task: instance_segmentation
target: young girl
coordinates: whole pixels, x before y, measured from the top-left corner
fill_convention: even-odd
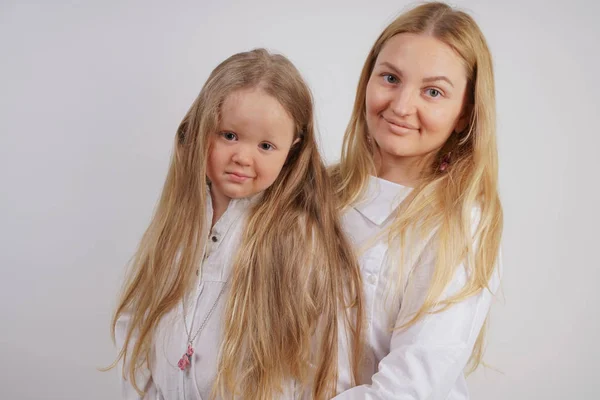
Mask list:
[[[368,56],[360,78],[352,117],[345,135],[341,162],[331,170],[342,205],[347,207],[343,225],[359,250],[364,287],[367,347],[361,370],[360,385],[341,394],[335,399],[416,399],[443,400],[468,399],[468,393],[463,372],[469,360],[473,369],[481,362],[483,329],[493,295],[499,287],[499,249],[502,227],[502,211],[497,191],[497,154],[495,134],[495,104],[492,60],[483,35],[471,17],[442,3],[429,3],[417,7],[397,18],[380,35]],[[340,376],[340,389],[351,387],[349,374]]]
[[[295,67],[285,58],[260,49],[235,55],[216,67],[177,131],[173,158],[156,213],[141,242],[113,321],[113,331],[121,348],[118,361],[123,368],[124,398],[165,399],[237,398],[254,399],[291,398],[299,393],[310,393],[311,398],[324,399],[335,396],[338,352],[337,335],[348,328],[354,344],[356,367],[361,325],[349,327],[349,304],[361,319],[360,272],[336,218],[334,195],[315,143],[311,94]]]

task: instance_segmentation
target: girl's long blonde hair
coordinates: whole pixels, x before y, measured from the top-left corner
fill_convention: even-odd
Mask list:
[[[316,144],[311,93],[294,65],[283,56],[258,49],[230,56],[213,71],[177,130],[174,152],[163,192],[151,223],[140,243],[113,320],[113,337],[118,318],[127,312],[132,317],[118,361],[126,366],[123,373],[139,392],[135,379],[138,369],[151,367],[150,353],[156,328],[162,317],[179,305],[196,281],[195,271],[201,263],[202,251],[209,227],[205,226],[206,188],[206,163],[209,146],[208,137],[218,129],[220,108],[227,96],[237,90],[257,87],[278,100],[294,121],[298,142],[293,146],[277,179],[263,194],[262,199],[250,212],[230,279],[230,294],[225,311],[224,336],[213,394],[226,398],[271,399],[294,379],[317,400],[335,396],[338,355],[338,320],[347,325],[353,342],[351,356],[355,380],[360,352],[362,309],[360,273],[350,247],[342,233],[336,210],[335,197]]]
[[[439,312],[486,289],[497,263],[502,229],[502,209],[497,190],[498,165],[495,126],[495,92],[491,55],[483,35],[476,23],[470,16],[443,3],[433,2],[418,6],[401,15],[386,28],[375,42],[364,64],[358,85],[352,116],[345,134],[341,162],[330,170],[342,208],[355,203],[364,192],[370,175],[376,175],[373,148],[368,138],[365,104],[366,88],[377,58],[383,46],[393,36],[404,33],[430,35],[451,47],[463,59],[468,79],[466,111],[471,114],[465,131],[452,133],[445,145],[432,157],[432,162],[426,168],[418,185],[405,200],[390,228],[390,240],[397,238],[403,249],[409,252],[407,235],[414,227],[424,237],[436,231],[438,242],[435,270],[424,304],[412,318],[400,328],[409,327],[430,312]],[[459,293],[440,301],[444,291],[463,261],[469,269],[468,281]],[[472,372],[481,362],[485,329],[481,330],[468,366]],[[451,165],[442,172],[440,166],[448,152],[452,154]],[[474,234],[472,228],[474,210],[478,210],[478,224]],[[399,274],[402,274],[402,263],[399,259]]]

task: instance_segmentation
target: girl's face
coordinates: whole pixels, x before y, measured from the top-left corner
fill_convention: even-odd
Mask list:
[[[237,90],[226,97],[221,110],[221,121],[217,132],[211,136],[207,170],[207,175],[211,183],[211,189],[216,196],[232,199],[248,197],[267,189],[275,181],[283,166],[294,140],[295,125],[293,120],[277,100],[258,88]]]
[[[444,43],[431,36],[403,33],[393,37],[386,42],[376,60],[375,65],[367,85],[365,104],[368,131],[379,147],[381,156],[389,159],[408,158],[418,159],[441,148],[454,130],[461,131],[465,128],[467,121],[463,116],[467,78],[465,68],[459,55]]]

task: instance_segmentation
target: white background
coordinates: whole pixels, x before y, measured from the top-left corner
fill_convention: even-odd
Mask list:
[[[100,373],[94,368],[109,364],[115,354],[109,335],[109,321],[123,276],[123,269],[148,223],[166,173],[175,129],[215,65],[231,54],[263,45],[291,57],[310,83],[316,99],[323,154],[330,163],[337,158],[362,64],[378,33],[408,4],[402,1],[205,1],[0,1],[0,399],[118,399],[117,373]],[[501,194],[505,211],[504,251],[505,273],[503,298],[495,305],[486,360],[495,369],[484,369],[469,379],[473,400],[600,399],[597,364],[600,357],[599,300],[600,262],[598,258],[600,143],[597,119],[600,112],[599,2],[591,1],[457,1],[479,21],[495,58],[498,106]]]

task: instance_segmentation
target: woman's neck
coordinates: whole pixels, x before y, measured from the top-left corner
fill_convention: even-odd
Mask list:
[[[420,158],[414,157],[396,157],[375,152],[374,158],[377,176],[382,179],[408,187],[414,187],[417,185],[421,175],[422,165]]]

